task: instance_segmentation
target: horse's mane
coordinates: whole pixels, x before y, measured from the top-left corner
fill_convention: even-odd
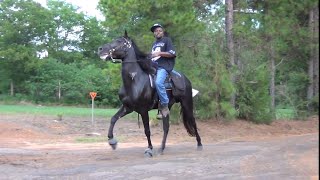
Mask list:
[[[149,55],[141,51],[134,41],[134,40],[131,39],[132,45],[134,49],[136,56],[136,57],[138,60],[142,59],[146,59],[147,57]]]
[[[132,45],[134,49],[138,63],[143,70],[144,71],[149,74],[155,73],[154,72],[154,67],[152,66],[151,55],[149,54],[147,54],[141,51],[133,40],[131,38],[132,44]]]

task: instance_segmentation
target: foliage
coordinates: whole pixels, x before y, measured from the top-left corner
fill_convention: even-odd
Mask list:
[[[47,11],[38,4],[32,1],[17,0],[19,1],[11,0],[3,0],[0,5],[0,55],[1,59],[0,63],[2,72],[1,79],[7,80],[0,84],[1,88],[0,92],[9,87],[7,83],[9,82],[15,85],[16,89],[21,92],[23,92],[25,83],[23,82],[26,80],[32,75],[33,71],[36,67],[36,58],[37,41],[43,39],[45,35]]]
[[[124,30],[128,30],[129,34],[134,34],[136,40],[137,44],[139,44],[142,50],[145,49],[150,49],[153,39],[153,35],[150,31],[150,27],[155,23],[159,23],[163,25],[175,43],[179,41],[181,36],[182,35],[204,30],[204,24],[197,20],[192,0],[178,0],[169,2],[164,0],[153,1],[135,0],[120,1],[112,0],[100,0],[99,7],[105,16],[106,17],[105,26],[109,28],[112,33],[111,36],[119,36],[123,34]]]
[[[232,119],[236,117],[236,111],[228,103],[232,91],[234,90],[229,80],[229,71],[226,65],[226,56],[219,52],[223,51],[223,46],[222,46],[224,39],[221,32],[217,32],[211,36],[209,33],[200,34],[205,38],[197,38],[197,36],[186,37],[183,39],[183,43],[179,44],[180,48],[185,50],[180,51],[180,55],[177,61],[176,69],[177,69],[185,73],[190,79],[193,85],[193,88],[200,91],[199,95],[195,99],[196,114],[198,118],[205,119],[217,117],[220,118]]]
[[[48,9],[42,7],[38,4],[32,1],[23,0],[17,1],[5,0],[1,5],[1,30],[0,43],[4,45],[0,48],[1,66],[0,71],[2,80],[0,84],[1,89],[0,92],[7,94],[10,83],[14,83],[14,90],[18,93],[28,94],[33,98],[35,102],[53,102],[79,104],[88,103],[88,92],[93,90],[98,91],[99,104],[103,105],[114,106],[119,104],[116,96],[110,94],[110,92],[117,92],[114,87],[108,85],[113,81],[108,78],[106,80],[107,72],[113,70],[104,70],[105,66],[101,61],[97,61],[95,51],[107,39],[104,39],[107,35],[103,27],[98,25],[98,21],[94,18],[84,16],[84,14],[76,12],[77,8],[67,3],[60,1],[47,1]],[[47,52],[49,58],[37,57],[41,51],[43,53]],[[62,94],[60,99],[58,99],[58,94],[59,82]],[[102,68],[97,68],[93,65],[89,65],[87,61],[97,65]]]
[[[78,7],[60,0],[49,0],[46,8],[31,0],[2,0],[0,6],[0,97],[2,102],[31,101],[38,103],[48,103],[80,105],[88,106],[91,102],[88,93],[92,91],[97,91],[96,106],[119,106],[118,90],[122,84],[120,73],[121,64],[113,64],[100,61],[96,54],[98,47],[114,38],[123,34],[124,30],[128,30],[129,36],[134,39],[142,51],[148,52],[154,39],[150,30],[150,26],[155,23],[161,23],[172,39],[177,51],[176,70],[185,74],[191,81],[194,89],[201,91],[194,99],[196,117],[201,119],[220,118],[226,119],[243,118],[258,123],[270,123],[277,112],[273,112],[270,107],[269,87],[270,83],[270,56],[272,51],[275,62],[275,101],[277,108],[293,110],[295,118],[306,115],[307,106],[319,107],[319,95],[315,96],[312,100],[307,100],[307,90],[310,80],[308,74],[308,62],[310,58],[310,34],[308,22],[310,9],[319,7],[319,2],[314,0],[292,0],[249,1],[239,0],[233,1],[235,10],[233,30],[235,43],[235,56],[236,66],[230,68],[227,57],[224,23],[225,15],[225,8],[222,1],[211,0],[205,1],[180,0],[168,2],[164,0],[154,1],[130,0],[125,1],[107,0],[100,0],[99,7],[106,17],[106,21],[102,22],[93,17],[89,17],[78,11]],[[236,91],[236,110],[229,103],[230,96]],[[230,82],[230,72],[236,74],[236,85]],[[178,110],[175,114],[178,120]]]
[[[297,117],[299,112],[306,111],[307,107],[307,103],[306,96],[308,84],[308,61],[310,57],[309,34],[308,18],[311,7],[318,6],[316,1],[311,0],[309,1],[272,1],[267,3],[268,8],[262,19],[263,34],[267,41],[273,46],[276,53],[275,57],[277,63],[281,64],[277,67],[276,74],[276,82],[277,94],[276,98],[278,106],[282,106],[293,107]],[[293,12],[292,9],[296,9]]]
[[[50,28],[47,31],[49,38],[45,42],[49,57],[53,57],[55,58],[59,57],[59,60],[65,63],[69,63],[79,58],[73,58],[63,57],[69,54],[64,52],[72,52],[73,55],[78,51],[82,33],[84,21],[84,14],[76,12],[77,8],[74,6],[63,1],[49,0],[47,4],[49,12],[49,17],[51,21],[47,23],[50,24]]]
[[[295,113],[293,109],[285,109],[277,108],[276,111],[276,119],[294,119],[295,115]]]
[[[79,45],[79,47],[82,51],[83,55],[86,59],[93,60],[97,58],[97,51],[98,47],[107,42],[110,40],[108,36],[106,28],[103,27],[101,22],[100,22],[94,17],[86,17],[84,23],[82,32],[81,41]],[[102,61],[97,61],[101,64]],[[90,61],[92,62],[90,63],[96,63],[94,62]]]
[[[47,58],[49,59],[43,59],[43,64],[37,69],[36,76],[32,77],[28,83],[28,87],[29,91],[37,102],[40,101],[44,101],[64,103],[71,104],[79,103],[80,104],[85,104],[89,102],[89,92],[94,91],[98,93],[98,97],[97,98],[100,103],[98,104],[107,105],[114,105],[118,102],[116,97],[109,95],[104,92],[108,92],[112,91],[112,86],[108,86],[110,82],[107,74],[101,73],[102,69],[95,67],[95,65],[79,64],[74,63],[70,64],[65,64],[53,59]],[[58,98],[59,88],[61,95],[61,99]]]
[[[238,83],[239,89],[238,87],[238,92],[237,101],[239,112],[239,116],[248,120],[258,123],[264,123],[268,124],[271,123],[273,117],[272,116],[273,112],[271,111],[270,104],[270,98],[268,90],[269,85],[268,76],[268,71],[265,64],[262,64],[255,69],[250,67],[247,67]]]

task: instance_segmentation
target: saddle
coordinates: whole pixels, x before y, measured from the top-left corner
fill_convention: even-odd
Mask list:
[[[174,96],[180,96],[184,95],[185,89],[186,88],[185,79],[180,73],[176,72],[170,72],[165,81],[165,86],[167,90],[172,90],[173,97]],[[152,88],[153,87],[154,89],[154,80],[156,76],[157,75],[149,75],[150,83]]]
[[[169,82],[173,83],[172,84],[172,94],[175,96],[183,96],[185,93],[186,86],[185,79],[181,74],[173,72],[170,72],[169,75]]]

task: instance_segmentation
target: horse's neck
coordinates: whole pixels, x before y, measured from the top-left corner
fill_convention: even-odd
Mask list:
[[[127,56],[123,59],[122,68],[122,74],[124,75],[128,73],[130,74],[131,73],[137,73],[142,71],[142,70],[140,66],[137,61],[138,61],[137,59],[134,51],[132,47],[128,52]]]
[[[126,62],[128,63],[123,63],[122,66],[122,74],[123,78],[124,78],[130,77],[132,80],[132,76],[134,79],[136,75],[142,75],[140,74],[144,72],[143,71],[137,62]]]
[[[148,77],[148,76],[142,69],[138,63],[135,55],[134,52],[129,51],[128,56],[123,60],[122,69],[122,78],[124,86],[128,88],[132,88],[132,86],[136,86],[139,88],[143,88],[144,84],[141,84],[142,80],[142,79],[146,78],[144,76]]]

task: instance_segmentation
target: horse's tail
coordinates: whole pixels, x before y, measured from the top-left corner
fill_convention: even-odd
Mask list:
[[[189,135],[194,137],[197,133],[197,127],[193,113],[193,105],[192,88],[191,83],[186,77],[186,86],[185,95],[184,97],[180,99],[181,108],[181,112],[184,126],[186,129]]]

